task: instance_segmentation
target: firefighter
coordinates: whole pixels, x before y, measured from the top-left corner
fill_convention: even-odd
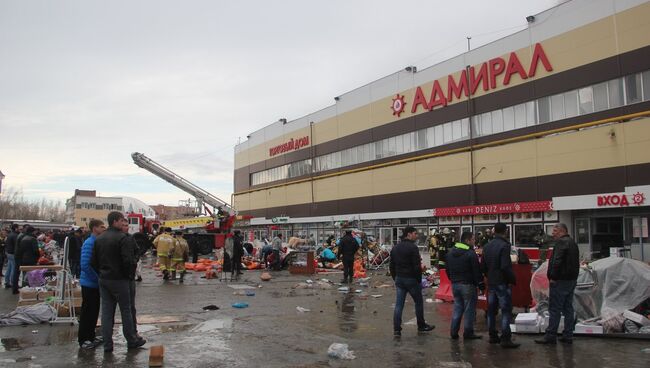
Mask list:
[[[171,268],[171,261],[170,257],[173,253],[175,243],[175,239],[171,234],[173,230],[169,227],[165,227],[163,233],[158,236],[154,241],[154,246],[156,247],[157,251],[159,267],[163,274],[163,280],[169,280],[169,272]]]
[[[172,265],[171,270],[171,279],[175,280],[177,271],[180,276],[179,282],[182,283],[184,282],[184,276],[186,272],[184,263],[189,260],[189,246],[187,242],[183,237],[183,233],[180,231],[176,231],[174,234],[175,245],[171,261]]]
[[[436,234],[435,230],[433,230],[429,238],[429,243],[428,245],[430,257],[430,268],[437,267],[438,261],[438,252],[437,254],[438,246],[438,234]]]

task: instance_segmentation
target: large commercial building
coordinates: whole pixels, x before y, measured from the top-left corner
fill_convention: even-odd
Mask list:
[[[311,233],[320,238],[335,231],[337,221],[350,221],[387,243],[395,242],[400,229],[410,223],[426,236],[430,231],[443,229],[482,231],[497,220],[508,224],[514,245],[532,246],[541,232],[547,232],[559,221],[566,223],[585,257],[609,255],[610,247],[630,246],[632,257],[650,259],[647,229],[650,198],[650,2],[637,0],[572,0],[529,18],[526,29],[423,70],[410,67],[335,98],[336,104],[293,121],[282,120],[256,131],[235,148],[234,204],[241,214],[252,215],[250,229],[257,232]]]

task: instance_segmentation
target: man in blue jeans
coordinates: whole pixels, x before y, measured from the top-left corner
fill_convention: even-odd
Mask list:
[[[421,286],[421,259],[418,247],[414,244],[417,237],[417,233],[415,228],[410,225],[403,229],[402,241],[392,248],[390,259],[390,274],[395,282],[396,290],[396,300],[394,314],[394,336],[397,338],[401,337],[401,332],[402,314],[407,292],[414,299],[418,331],[425,332],[433,330],[434,326],[426,324],[424,317],[424,310]]]
[[[19,224],[11,224],[11,231],[7,237],[5,247],[5,252],[7,259],[7,269],[5,270],[4,281],[4,288],[12,288],[12,279],[14,271],[16,266],[14,253],[17,245],[17,238],[21,230]]]
[[[107,219],[109,228],[96,238],[91,258],[91,265],[99,277],[99,287],[101,303],[101,313],[102,335],[104,343],[104,353],[113,353],[113,330],[116,307],[119,305],[122,321],[123,334],[126,340],[128,349],[140,348],[147,341],[138,336],[132,312],[132,303],[136,302],[132,299],[130,282],[134,280],[137,261],[135,254],[136,245],[134,239],[123,232],[123,228],[129,223],[121,212],[109,212]]]
[[[516,280],[511,261],[510,256],[511,245],[506,238],[507,234],[507,226],[501,222],[494,225],[494,239],[489,242],[483,249],[483,261],[481,268],[488,280],[488,311],[487,322],[489,333],[489,343],[494,344],[500,343],[502,348],[516,348],[521,345],[513,342],[510,327],[512,308],[512,299],[511,286],[516,285]],[[499,337],[496,327],[496,316],[499,309],[501,310],[501,336]]]
[[[543,339],[535,340],[537,344],[556,344],[556,336],[562,314],[565,318],[564,329],[560,342],[568,344],[572,344],[575,318],[574,317],[573,298],[579,272],[579,249],[574,240],[569,237],[567,226],[561,222],[554,226],[552,235],[555,240],[552,257],[550,258],[547,273],[549,281],[549,324],[547,328]]]
[[[453,246],[447,255],[446,270],[452,285],[452,290],[454,298],[454,305],[451,324],[450,333],[452,339],[458,339],[461,321],[464,314],[464,327],[463,336],[464,340],[479,339],[483,337],[474,333],[474,325],[476,312],[477,294],[477,288],[484,290],[485,288],[477,256],[473,248],[475,241],[473,232],[463,232],[460,241]]]

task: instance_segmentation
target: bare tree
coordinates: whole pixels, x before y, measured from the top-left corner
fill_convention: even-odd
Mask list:
[[[29,200],[25,198],[21,190],[17,190],[9,187],[0,197],[0,218],[7,219],[38,220],[45,220],[55,222],[63,222],[65,218],[65,209],[63,205],[60,201],[48,200],[44,198],[35,200]]]

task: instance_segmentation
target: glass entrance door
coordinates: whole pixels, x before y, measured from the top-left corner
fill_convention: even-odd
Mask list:
[[[380,228],[379,233],[379,244],[382,245],[392,246],[393,244],[393,229],[391,228]]]
[[[590,238],[591,231],[590,228],[590,218],[575,218],[575,240],[578,245],[580,252],[581,259],[591,259],[593,250],[592,250]]]

